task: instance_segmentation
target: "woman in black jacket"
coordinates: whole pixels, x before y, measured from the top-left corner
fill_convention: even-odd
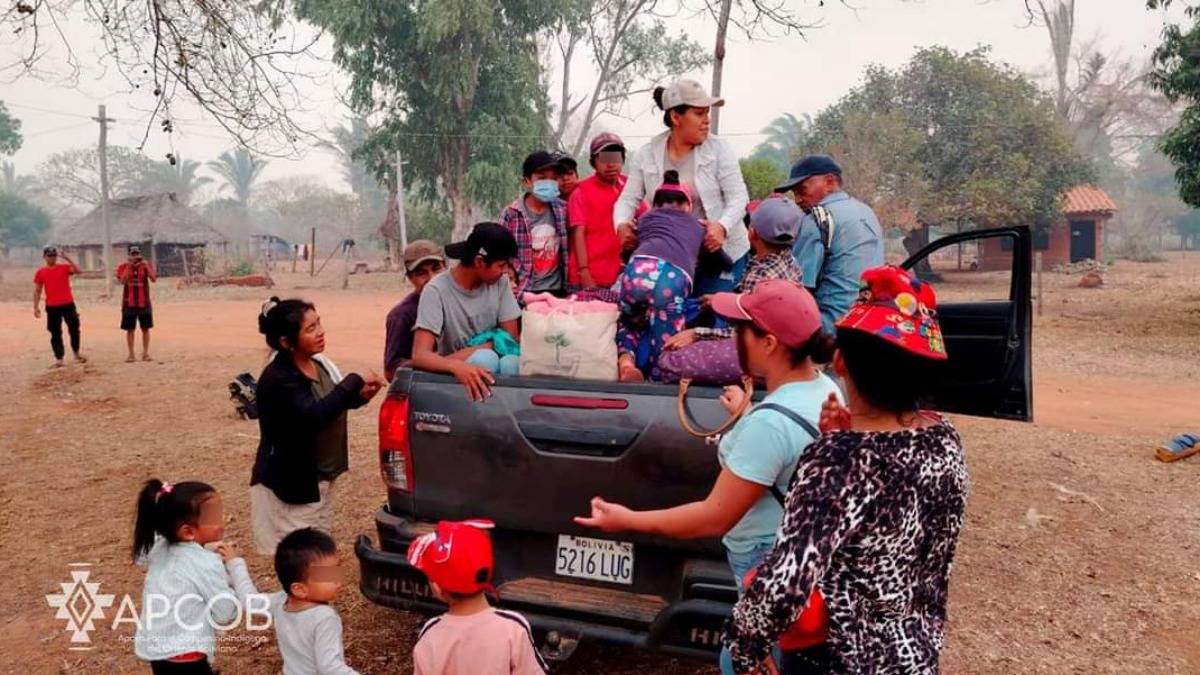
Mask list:
[[[332,492],[334,480],[348,469],[347,412],[369,402],[385,383],[372,372],[366,377],[353,373],[343,378],[334,364],[321,355],[325,347],[324,330],[313,304],[298,299],[280,300],[274,297],[263,306],[258,327],[275,354],[262,373],[257,389],[261,438],[251,478],[251,520],[259,553],[272,556],[279,541],[291,531],[312,526],[332,532]]]

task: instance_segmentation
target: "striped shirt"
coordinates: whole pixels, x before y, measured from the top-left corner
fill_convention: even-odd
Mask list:
[[[495,608],[469,615],[442,615],[427,622],[421,631],[413,653],[414,675],[545,675],[549,669],[536,648],[528,622],[518,613]]]
[[[122,296],[122,309],[147,309],[151,308],[149,281],[150,263],[145,261],[143,264],[133,268],[130,279],[124,283],[124,290]],[[119,265],[116,274],[118,279],[123,279],[131,264],[127,262]]]

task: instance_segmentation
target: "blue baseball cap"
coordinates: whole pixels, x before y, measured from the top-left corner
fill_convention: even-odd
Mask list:
[[[830,156],[821,154],[806,155],[793,164],[787,181],[776,188],[777,192],[787,192],[803,181],[813,176],[832,174],[841,176],[842,172],[841,168]]]
[[[760,239],[769,244],[774,245],[794,244],[798,237],[804,216],[800,208],[791,200],[776,196],[761,201],[750,215],[750,225]]]

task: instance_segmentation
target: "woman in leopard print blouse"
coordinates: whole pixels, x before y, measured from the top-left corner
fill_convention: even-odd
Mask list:
[[[864,272],[859,300],[838,326],[839,353],[833,365],[845,382],[849,410],[830,402],[821,418],[824,435],[804,452],[791,481],[777,545],[736,607],[724,637],[738,674],[758,671],[776,641],[800,613],[815,586],[822,592],[829,615],[830,673],[873,675],[937,673],[945,626],[948,579],[965,507],[968,479],[959,436],[946,418],[920,412],[919,400],[946,356],[936,316],[936,298],[931,287],[892,266]],[[785,673],[813,672],[785,657],[780,669]]]

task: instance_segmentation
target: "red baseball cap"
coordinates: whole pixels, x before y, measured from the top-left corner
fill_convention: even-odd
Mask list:
[[[735,321],[750,321],[767,333],[773,335],[783,344],[791,349],[796,349],[806,344],[823,327],[819,307],[810,292],[795,282],[779,279],[759,282],[751,292],[742,294],[720,293],[713,296],[712,307],[717,314]]]
[[[621,153],[625,151],[625,145],[623,141],[617,134],[610,132],[602,132],[593,138],[590,145],[590,155],[594,156],[606,149],[611,148],[620,148]]]
[[[886,265],[866,270],[861,277],[859,297],[844,318],[837,322],[837,327],[865,332],[882,338],[916,355],[936,360],[948,359],[937,315],[937,298],[932,286],[898,267]]]
[[[494,569],[492,543],[487,531],[494,528],[494,523],[486,520],[469,520],[460,522],[440,521],[435,530],[416,539],[410,545],[407,556],[409,562],[424,573],[430,581],[445,591],[460,595],[473,595],[483,591],[492,590],[492,580]]]

